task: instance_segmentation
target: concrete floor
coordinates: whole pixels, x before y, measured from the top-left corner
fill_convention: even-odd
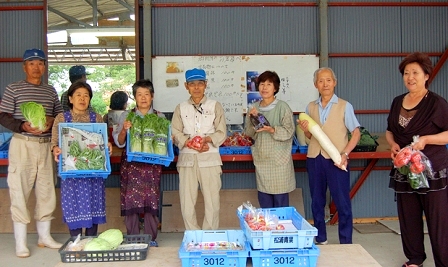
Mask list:
[[[53,267],[61,262],[59,252],[55,249],[37,248],[37,234],[29,234],[28,240],[29,248],[31,252],[31,257],[22,259],[15,256],[15,243],[13,234],[0,234],[0,266],[5,267],[37,267],[42,266],[49,267]],[[353,242],[361,245],[381,266],[388,267],[400,267],[406,260],[403,254],[401,243],[400,235],[393,232],[385,233],[368,233],[362,234],[354,229]],[[159,233],[158,240],[159,246],[174,247],[179,247],[184,233]],[[424,263],[425,267],[434,266],[434,263],[428,235],[425,235],[425,245],[427,249],[427,259]],[[328,235],[330,244],[338,244],[337,230],[337,226],[327,226]],[[69,236],[64,234],[53,234],[54,239],[64,244],[68,240]],[[95,266],[95,262],[88,265]],[[76,263],[72,266],[76,267]],[[69,263],[67,266],[71,266]],[[110,265],[113,266],[112,262]]]

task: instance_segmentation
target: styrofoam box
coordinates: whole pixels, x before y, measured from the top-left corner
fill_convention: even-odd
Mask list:
[[[294,267],[298,266],[309,267],[313,267],[317,266],[317,259],[320,254],[320,250],[317,246],[313,244],[312,248],[306,249],[286,249],[264,250],[251,250],[249,254],[252,260],[253,266],[274,267]]]
[[[167,167],[171,164],[170,163],[174,160],[174,153],[173,144],[171,136],[171,127],[169,127],[167,149],[168,155],[165,156],[163,155],[149,153],[137,152],[131,152],[130,149],[130,145],[129,130],[127,131],[126,144],[127,161],[129,162],[133,161],[138,162],[149,163],[163,165]]]
[[[182,263],[182,267],[216,266],[245,267],[250,249],[250,245],[247,241],[243,231],[239,230],[218,230],[214,231],[198,230],[188,230],[184,232],[184,236],[179,251],[179,257]],[[241,250],[229,250],[223,249],[187,251],[186,247],[188,243],[193,242],[193,243],[210,242],[219,242],[217,241],[236,242],[243,246]]]
[[[110,175],[111,171],[110,159],[109,154],[109,150],[107,146],[108,141],[107,132],[107,123],[61,123],[58,125],[59,129],[59,147],[63,149],[61,145],[62,141],[61,135],[62,133],[62,128],[69,127],[96,133],[102,134],[104,142],[105,148],[106,170],[76,170],[62,171],[62,155],[59,156],[58,171],[62,179],[71,178],[94,178],[96,177],[106,179]]]
[[[268,212],[272,215],[277,215],[280,220],[288,220],[292,221],[293,228],[288,227],[283,230],[274,230],[268,231],[252,230],[245,220],[245,216],[248,212],[248,209],[243,209],[240,213],[237,209],[237,215],[240,221],[240,225],[253,249],[275,249],[298,248],[296,249],[310,248],[313,246],[314,238],[317,234],[317,229],[309,224],[297,211],[294,207],[285,207],[283,208],[264,209],[262,210]]]

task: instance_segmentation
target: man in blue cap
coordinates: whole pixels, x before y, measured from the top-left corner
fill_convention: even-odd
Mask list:
[[[39,237],[38,242],[39,247],[59,248],[63,245],[55,241],[50,234],[51,222],[54,218],[53,213],[56,207],[56,199],[54,178],[53,159],[51,151],[51,129],[56,115],[63,112],[56,90],[51,86],[43,83],[42,78],[45,72],[46,56],[42,49],[27,49],[23,56],[23,68],[27,79],[7,85],[0,106],[0,124],[14,132],[10,143],[8,156],[9,160],[7,181],[11,200],[11,209],[16,245],[16,256],[22,258],[31,256],[27,244],[27,224],[31,223],[30,213],[27,207],[28,199],[34,186],[36,198],[36,204],[34,216]],[[20,109],[21,104],[32,101],[42,105],[46,114],[46,120],[45,129],[34,128],[25,118]]]
[[[82,65],[74,65],[76,66],[72,66],[69,70],[69,78],[72,84],[77,81],[86,81],[88,73],[86,72],[86,68]],[[61,96],[61,101],[62,107],[64,111],[68,111],[70,110],[68,102],[68,98],[67,91],[65,91]],[[89,111],[93,111],[91,107],[89,102]]]
[[[177,105],[173,114],[172,121],[172,133],[175,143],[180,150],[177,163],[177,167],[179,174],[179,189],[181,210],[186,230],[216,230],[219,226],[219,219],[220,201],[219,192],[221,188],[222,161],[219,152],[219,148],[226,138],[226,122],[222,105],[218,102],[207,98],[204,94],[207,86],[206,74],[204,70],[195,68],[186,71],[185,75],[186,79],[185,86],[190,95],[188,100]],[[195,208],[198,192],[198,184],[200,185],[205,207],[205,215],[201,228],[197,221]],[[192,144],[191,140],[201,137],[199,142]]]

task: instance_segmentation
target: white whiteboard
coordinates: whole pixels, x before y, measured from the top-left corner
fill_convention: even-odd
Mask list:
[[[318,92],[313,83],[313,73],[319,66],[319,58],[315,55],[234,55],[230,56],[169,56],[153,57],[152,62],[152,74],[155,91],[154,108],[163,112],[173,112],[176,106],[190,97],[184,85],[185,79],[185,71],[194,68],[201,68],[206,71],[208,83],[205,93],[207,97],[219,101],[223,106],[228,124],[243,124],[243,116],[251,102],[259,95],[256,89],[250,81],[252,76],[256,76],[267,70],[274,71],[280,76],[280,90],[275,97],[288,103],[294,112],[305,111],[306,105],[318,97]]]

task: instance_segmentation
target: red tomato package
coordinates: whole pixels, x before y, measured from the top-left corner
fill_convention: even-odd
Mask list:
[[[277,215],[270,213],[269,209],[260,209],[256,208],[248,201],[242,204],[244,205],[239,207],[240,211],[244,208],[248,210],[244,218],[248,225],[251,230],[256,231],[262,231],[281,230],[285,230],[285,226],[281,223]]]
[[[251,146],[253,145],[253,141],[250,137],[243,133],[237,132],[233,132],[233,134],[227,137],[225,141],[223,142],[222,146],[226,147],[237,146]]]
[[[406,146],[399,151],[395,157],[394,162],[393,160],[394,165],[396,168],[400,168],[408,164],[411,158],[412,151],[412,147],[410,146]]]
[[[200,149],[202,144],[202,137],[200,136],[196,136],[191,139],[190,140],[187,144],[188,147],[195,149]]]
[[[414,189],[425,188],[429,188],[428,178],[433,179],[433,173],[431,163],[429,159],[425,156],[423,152],[413,149],[412,145],[418,142],[419,139],[418,136],[414,136],[414,142],[400,150],[397,154],[393,162],[395,167],[399,170],[400,173],[407,176],[410,186]]]

